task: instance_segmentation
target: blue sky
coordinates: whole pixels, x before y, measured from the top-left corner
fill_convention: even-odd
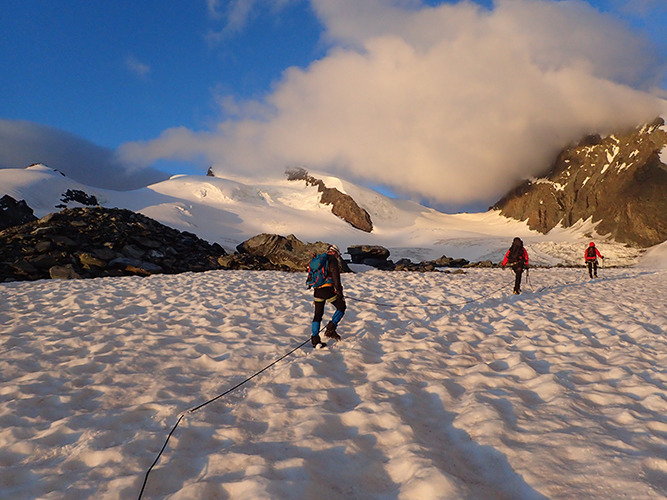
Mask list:
[[[11,0],[3,3],[2,30],[2,92],[0,96],[0,114],[1,118],[28,120],[72,132],[103,146],[114,148],[126,141],[152,139],[171,126],[205,128],[218,118],[219,109],[214,98],[223,93],[245,98],[262,96],[285,68],[295,65],[305,66],[323,52],[318,43],[320,27],[305,1],[285,9],[264,11],[258,6],[242,26],[217,36],[227,25],[227,18],[210,13],[205,1],[179,2],[158,0],[99,2],[68,0],[64,2]]]
[[[603,126],[581,117],[550,119],[541,118],[564,104],[578,110],[586,92],[606,96],[597,105],[614,107],[620,99],[651,114],[646,95],[665,98],[667,49],[667,2],[663,0],[592,0],[588,1],[514,0],[463,2],[403,0],[216,0],[171,1],[4,0],[0,22],[0,164],[5,167],[25,167],[25,162],[40,161],[67,171],[67,154],[76,164],[107,163],[114,168],[159,166],[172,172],[204,172],[209,165],[238,173],[280,171],[294,162],[368,183],[380,183],[409,196],[447,204],[492,201],[498,190],[494,176],[474,194],[475,181],[456,172],[485,160],[437,151],[436,129],[460,143],[473,135],[473,124],[494,115],[501,118],[487,129],[492,133],[511,120],[518,140],[536,142],[534,134],[553,135],[562,143],[576,134]],[[484,154],[521,167],[505,172],[491,161],[483,168],[513,182],[554,151],[555,143],[519,159],[493,148]],[[437,74],[434,88],[452,97],[440,103],[429,89],[412,102],[392,106]],[[399,127],[422,131],[402,143],[380,129],[395,117]],[[532,96],[542,109],[526,109],[520,120],[508,114],[522,94]],[[531,66],[514,81],[503,81],[515,68],[513,58],[532,58]],[[383,56],[405,66],[407,72],[378,74]],[[456,108],[459,93],[468,94],[471,87],[481,87],[466,108]],[[448,117],[460,116],[454,123],[440,116],[421,117],[421,104],[426,115],[437,104]],[[628,117],[608,125],[626,125],[639,117],[619,108],[609,113]],[[432,188],[434,175],[444,185],[462,185],[442,195]],[[535,68],[544,73],[518,95],[510,92],[535,76]],[[388,91],[376,107],[364,105],[375,98],[375,89]],[[377,165],[397,157],[404,163],[385,168]],[[376,154],[386,144],[394,144],[402,150]],[[400,176],[407,169],[424,180],[420,182]],[[505,72],[488,61],[505,60]],[[466,43],[471,44],[457,58],[451,55]],[[88,179],[109,172],[99,165],[100,173],[88,172]],[[341,134],[336,147],[323,143]],[[346,148],[358,138],[368,145]],[[280,142],[291,145],[289,153],[275,145]],[[549,101],[555,85],[559,100]],[[491,54],[495,47],[508,47],[499,54]],[[579,87],[576,96],[563,88]],[[335,116],[338,109],[346,109],[345,117]],[[518,48],[519,42],[538,49]],[[466,66],[459,76],[456,63]],[[401,139],[412,133],[400,129]],[[100,153],[86,158],[91,148]]]

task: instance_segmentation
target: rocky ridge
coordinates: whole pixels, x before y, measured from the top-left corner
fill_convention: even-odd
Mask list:
[[[667,167],[660,159],[660,153],[667,145],[667,132],[664,128],[664,119],[659,119],[624,134],[616,134],[603,138],[599,136],[588,136],[575,146],[564,149],[558,156],[550,171],[542,178],[526,180],[496,203],[492,208],[499,209],[503,215],[519,220],[526,220],[530,228],[545,233],[557,226],[570,227],[581,220],[592,219],[599,234],[610,236],[617,241],[640,247],[649,247],[667,241]]]
[[[321,194],[320,203],[326,205],[331,205],[333,214],[347,222],[354,227],[362,231],[369,233],[373,230],[373,223],[369,213],[357,204],[353,198],[335,188],[328,188],[322,180],[314,178],[304,168],[294,168],[286,170],[287,180],[294,181],[304,180],[308,186],[316,186]]]

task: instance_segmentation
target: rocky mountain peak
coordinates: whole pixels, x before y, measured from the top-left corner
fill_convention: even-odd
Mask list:
[[[335,188],[327,187],[321,179],[317,179],[311,175],[303,168],[293,168],[286,171],[287,179],[291,181],[297,181],[301,180],[305,181],[307,185],[316,186],[321,194],[320,203],[326,205],[331,205],[333,214],[342,219],[357,229],[370,233],[373,229],[373,223],[369,213],[357,204],[353,198]]]
[[[660,159],[661,152],[667,145],[667,133],[662,117],[628,132],[613,134],[603,138],[595,135],[586,136],[576,145],[566,148],[560,153],[548,173],[543,177],[526,180],[494,205],[504,216],[526,221],[531,229],[546,233],[558,225],[569,227],[581,220],[593,219],[598,233],[611,236],[618,241],[641,247],[648,247],[665,241],[667,236],[667,167]]]

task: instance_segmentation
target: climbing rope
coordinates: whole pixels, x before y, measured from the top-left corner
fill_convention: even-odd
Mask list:
[[[166,448],[171,437],[181,422],[187,414],[191,414],[229,394],[283,360],[308,343],[310,338],[304,341],[260,370],[245,379],[222,393],[200,404],[181,413],[168,435],[163,445],[154,461],[148,469],[146,473],[138,496],[138,500],[142,498],[150,473],[157,464]],[[379,307],[402,308],[440,306],[453,306],[470,304],[491,296],[508,287],[512,284],[506,284],[488,293],[480,295],[474,298],[468,299],[458,302],[445,302],[418,304],[394,304],[377,302],[348,295],[346,298],[356,301],[375,305]],[[572,282],[559,285],[553,285],[540,288],[536,293],[559,286],[565,286],[581,281],[577,280]],[[532,290],[532,285],[528,283]],[[528,280],[528,271],[526,279]],[[325,328],[323,327],[320,332]]]
[[[144,491],[147,483],[148,479],[150,473],[158,462],[162,454],[166,448],[169,441],[176,429],[186,415],[197,411],[207,405],[219,399],[232,392],[270,368],[282,360],[289,356],[309,342],[310,338],[292,349],[288,352],[241,382],[222,393],[212,398],[207,401],[185,411],[180,414],[178,419],[169,433],[162,447],[154,461],[147,471],[137,500],[141,500]]]

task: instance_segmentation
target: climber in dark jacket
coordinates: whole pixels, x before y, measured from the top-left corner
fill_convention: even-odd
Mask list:
[[[521,239],[517,237],[515,237],[511,246],[507,252],[502,262],[503,269],[508,263],[516,274],[514,288],[514,294],[521,294],[521,291],[520,287],[523,270],[528,268],[529,264],[529,257]]]
[[[331,320],[327,325],[324,335],[335,340],[340,340],[341,338],[336,329],[346,310],[346,306],[340,274],[340,266],[339,261],[340,255],[340,251],[337,246],[332,244],[327,251],[328,262],[327,269],[327,276],[324,284],[318,287],[314,288],[314,313],[312,325],[312,333],[311,340],[313,347],[318,347],[320,344],[327,345],[322,343],[319,332],[326,302],[330,302],[336,309]]]

